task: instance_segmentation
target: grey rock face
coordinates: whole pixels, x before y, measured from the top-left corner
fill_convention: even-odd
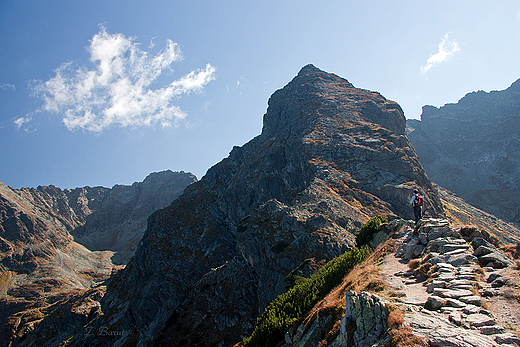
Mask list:
[[[376,295],[364,292],[358,294],[349,290],[346,294],[346,304],[345,317],[342,319],[340,335],[335,340],[332,346],[343,346],[347,345],[348,341],[352,341],[354,347],[359,347],[372,346],[383,337],[386,331],[388,315],[384,301]],[[351,329],[346,328],[350,325]]]
[[[518,140],[520,133],[520,79],[505,90],[487,93],[482,91],[469,93],[455,104],[448,104],[440,108],[424,106],[420,121],[408,120],[409,137],[428,175],[432,181],[460,196],[475,206],[509,222],[520,222],[518,201],[520,197],[520,144]]]

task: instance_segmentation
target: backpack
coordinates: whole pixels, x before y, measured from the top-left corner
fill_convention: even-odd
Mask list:
[[[421,195],[417,195],[414,201],[414,205],[417,206],[423,206],[424,204],[423,197]]]

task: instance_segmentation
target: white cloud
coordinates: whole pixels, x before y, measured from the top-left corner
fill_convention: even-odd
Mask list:
[[[74,70],[72,62],[63,64],[55,70],[55,76],[47,81],[34,83],[32,88],[36,95],[44,100],[43,110],[64,114],[62,121],[69,130],[81,129],[97,133],[114,126],[129,127],[149,126],[158,124],[164,127],[175,125],[177,121],[182,119],[187,115],[178,107],[172,103],[183,94],[201,91],[205,85],[215,78],[215,68],[208,63],[205,68],[193,71],[161,88],[151,90],[150,85],[165,71],[169,71],[172,63],[183,59],[177,43],[167,40],[165,48],[154,56],[140,49],[137,43],[121,34],[109,34],[102,26],[100,32],[93,36],[87,49],[90,54],[91,68],[82,67]],[[152,38],[150,47],[154,46]]]
[[[12,84],[7,83],[4,83],[0,84],[0,89],[6,89],[4,90],[10,89],[14,91],[15,89],[16,91],[16,86]]]
[[[33,119],[29,116],[25,116],[27,117],[21,117],[13,121],[14,124],[18,130],[22,129],[22,126],[25,131],[28,131],[28,128],[25,126],[23,125],[28,123]]]
[[[456,42],[449,41],[448,34],[447,32],[442,39],[441,42],[438,46],[438,52],[434,54],[428,58],[427,63],[421,67],[421,73],[425,73],[438,64],[449,59],[452,55],[460,50],[460,48]]]

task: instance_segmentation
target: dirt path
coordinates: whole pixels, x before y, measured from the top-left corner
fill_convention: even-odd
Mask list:
[[[519,271],[511,267],[497,271],[499,273],[506,283],[503,287],[495,288],[497,295],[485,299],[486,304],[493,314],[498,322],[509,330],[516,333],[520,333],[520,284]],[[488,283],[483,283],[483,290],[493,287]]]
[[[390,248],[383,261],[381,272],[382,279],[386,282],[391,289],[402,292],[406,295],[403,299],[406,304],[422,305],[427,301],[429,294],[427,293],[427,289],[424,285],[424,282],[418,282],[413,278],[406,275],[409,269],[406,261],[396,257],[395,255],[395,251],[402,243],[404,237],[391,240]]]

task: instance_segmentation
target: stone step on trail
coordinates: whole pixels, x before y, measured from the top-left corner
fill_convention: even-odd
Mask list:
[[[479,313],[474,313],[476,314],[471,314],[466,317],[465,320],[468,323],[473,327],[477,327],[490,326],[495,325],[495,320],[491,317],[490,316]]]
[[[480,296],[474,295],[469,295],[471,296],[467,296],[459,298],[459,300],[463,302],[463,303],[470,304],[477,306],[481,306],[482,304],[482,300]]]

